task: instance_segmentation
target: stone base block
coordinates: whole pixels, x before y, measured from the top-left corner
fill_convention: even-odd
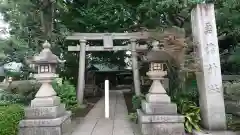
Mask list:
[[[184,123],[184,118],[185,120],[184,116],[180,115],[151,115],[145,114],[141,111],[143,110],[138,109],[137,111],[138,117],[139,122],[142,123]]]
[[[185,133],[184,124],[182,123],[150,123],[148,124],[144,123],[140,123],[140,125],[141,131],[143,135],[185,135]]]
[[[31,107],[25,108],[25,118],[28,119],[51,119],[59,117],[64,115],[66,111],[65,110],[65,105],[63,104],[58,105],[60,106],[46,107]]]
[[[147,114],[160,114],[173,115],[177,115],[177,105],[175,104],[169,103],[163,104],[165,103],[152,103],[146,102],[144,99],[141,104],[142,106],[143,112]]]
[[[36,98],[31,101],[31,107],[49,107],[56,106],[60,105],[61,102],[60,97],[54,96],[53,97],[43,98]]]
[[[146,96],[146,101],[152,103],[150,102],[159,103],[170,103],[171,101],[170,97],[166,94],[156,94],[148,93]]]
[[[209,131],[205,130],[199,131],[193,130],[193,133],[191,134],[196,135],[240,135],[240,131],[232,132],[234,131]]]
[[[20,121],[19,126],[20,127],[19,131],[19,135],[62,135],[68,133],[70,128],[71,128],[71,120],[70,115],[71,117],[71,112],[66,112],[65,115],[58,118],[52,119],[28,119]]]

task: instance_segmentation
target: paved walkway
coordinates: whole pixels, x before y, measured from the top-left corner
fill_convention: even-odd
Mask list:
[[[100,100],[88,114],[84,119],[79,122],[80,123],[75,129],[72,135],[135,135],[132,126],[131,122],[128,120],[127,113],[127,109],[124,98],[122,92],[118,91],[112,91],[109,93],[110,97],[110,117],[109,119],[105,119],[104,112],[104,97],[100,99]]]

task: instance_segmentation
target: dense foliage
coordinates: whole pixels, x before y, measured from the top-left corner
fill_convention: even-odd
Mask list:
[[[200,107],[197,106],[197,104],[188,99],[184,98],[178,97],[176,102],[178,107],[178,112],[184,116],[185,118],[184,127],[185,125],[185,130],[190,133],[192,133],[193,129],[198,130],[199,132],[200,128],[200,123],[201,119],[200,114]]]
[[[22,80],[18,81],[14,81],[10,84],[6,83],[1,83],[0,88],[1,86],[0,94],[0,98],[1,102],[16,103],[21,104],[28,105],[33,98],[34,98],[37,91],[40,87],[40,83],[39,83],[35,80]]]
[[[17,135],[18,133],[18,129],[19,129],[18,125],[20,121],[21,120],[22,120],[24,116],[24,112],[23,107],[18,105],[13,104],[11,105],[0,105],[0,134],[3,135]]]
[[[143,31],[146,29],[155,29],[159,27],[177,26],[185,29],[187,36],[191,35],[190,12],[194,4],[202,2],[201,0],[183,1],[185,0],[174,1],[164,0],[160,1],[156,0],[132,0],[128,1],[122,0],[117,1],[113,0],[88,0],[84,1],[72,0],[71,1],[59,0],[48,7],[54,8],[54,14],[45,11],[46,4],[49,4],[47,0],[42,1],[24,0],[1,0],[0,11],[4,17],[5,21],[10,24],[10,31],[11,37],[6,40],[0,40],[0,46],[5,55],[2,59],[6,62],[13,61],[19,61],[25,63],[24,61],[27,56],[32,55],[39,51],[41,43],[47,39],[51,39],[52,47],[53,52],[58,55],[63,54],[63,57],[67,62],[65,66],[62,70],[61,76],[70,79],[75,85],[77,75],[75,74],[77,70],[76,66],[78,61],[78,53],[67,52],[67,45],[75,45],[75,42],[65,41],[64,38],[71,32],[108,32]],[[225,52],[222,58],[223,66],[223,73],[226,72],[225,68],[229,68],[229,62],[232,65],[229,71],[233,74],[239,72],[239,67],[236,63],[239,59],[236,47],[238,44],[239,30],[239,11],[237,10],[240,4],[234,0],[224,1],[226,0],[217,0],[215,4],[219,37],[219,44],[221,53]],[[98,57],[97,61],[94,59],[88,62],[110,62],[114,64],[119,64],[124,65],[124,58],[126,57],[124,52],[95,52],[90,54],[93,57]],[[53,27],[50,35],[46,36],[44,29],[50,23],[49,17],[54,17],[53,22]],[[89,44],[101,45],[101,42],[92,42]],[[122,42],[116,42],[116,44],[122,44]]]
[[[6,91],[0,93],[0,99],[1,103],[6,103],[13,104],[17,103],[20,104],[24,104],[28,105],[31,100],[27,99],[29,98],[19,94],[13,94],[9,92],[4,92]]]
[[[225,82],[224,85],[224,93],[225,99],[230,100],[237,101],[239,100],[240,92],[240,82],[238,79],[237,81],[231,82]]]
[[[76,90],[74,86],[69,83],[71,82],[66,81],[65,80],[63,84],[57,83],[57,81],[54,81],[52,85],[58,96],[61,98],[61,102],[65,104],[66,105],[66,109],[68,110],[72,110],[78,107],[79,107],[76,94],[75,90]]]
[[[136,112],[136,110],[141,108],[141,101],[145,99],[145,96],[143,95],[139,95],[141,96],[134,95],[132,98],[133,110],[135,110]]]
[[[232,116],[227,119],[228,125],[228,127],[229,129],[238,130],[236,131],[240,130],[240,113],[239,115],[240,106],[239,102],[240,100],[239,95],[240,97],[240,82],[238,79],[237,81],[229,82],[224,82],[224,93],[225,103],[226,113],[228,113],[228,116]]]
[[[0,89],[0,102],[6,104],[18,104],[29,105],[32,99],[33,100],[35,96],[37,91],[40,87],[42,85],[35,80],[25,80],[23,81],[13,81],[10,85],[6,84],[8,86],[3,86],[3,83],[0,87],[5,87],[5,89]],[[65,81],[62,83],[57,79],[53,81],[52,85],[57,94],[61,99],[61,102],[65,104],[67,110],[73,110],[79,107],[77,100],[77,98],[74,85],[72,85],[69,81]]]

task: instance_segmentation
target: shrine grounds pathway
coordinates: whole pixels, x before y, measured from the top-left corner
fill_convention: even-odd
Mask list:
[[[122,92],[123,91],[110,91],[109,95],[110,103],[110,117],[109,119],[105,119],[104,112],[105,112],[105,108],[104,97],[101,98],[95,105],[92,110],[88,113],[86,117],[84,118],[77,119],[74,123],[78,124],[72,127],[74,130],[71,135],[142,135],[140,132],[139,125],[131,123],[128,119],[128,113],[124,98]],[[236,135],[236,134],[231,133],[227,132],[214,132],[216,133],[212,133],[212,135]],[[188,135],[193,135],[191,134],[185,134]],[[238,131],[237,135],[238,135],[238,133],[240,135]],[[70,134],[65,134],[68,135]]]
[[[136,130],[128,119],[128,113],[124,98],[122,92],[123,91],[110,91],[109,95],[110,111],[110,118],[108,119],[105,118],[105,108],[104,97],[101,98],[96,104],[92,110],[88,113],[86,117],[80,120],[79,121],[80,124],[75,127],[73,132],[72,135],[140,135],[138,131],[139,130]]]

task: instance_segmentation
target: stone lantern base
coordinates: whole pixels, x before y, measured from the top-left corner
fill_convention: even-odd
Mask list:
[[[138,109],[137,111],[138,115],[138,119],[142,134],[145,135],[185,135],[184,122],[184,116],[180,115],[178,115],[177,110],[177,105],[171,102],[170,98],[167,94],[160,81],[161,78],[153,77],[153,75],[157,75],[157,73],[155,73],[149,72],[148,74],[153,81],[148,94],[146,96],[146,100],[143,100],[141,104],[142,105],[142,109]]]
[[[69,130],[71,127],[71,120],[70,115],[71,117],[71,112],[67,111],[66,112],[65,105],[60,103],[60,98],[56,96],[52,96],[54,97],[35,98],[35,99],[31,101],[31,106],[27,108],[25,108],[25,119],[21,121],[20,120],[19,127],[20,127],[19,131],[19,135],[69,135],[66,133],[70,133]]]
[[[138,120],[140,125],[141,131],[143,135],[185,135],[184,122],[184,116],[180,115],[177,114],[177,106],[169,101],[168,98],[164,98],[164,97],[168,95],[160,95],[158,96],[163,98],[159,98],[158,97],[158,101],[156,101],[156,98],[154,98],[155,102],[151,102],[151,98],[146,100],[147,101],[142,101],[142,110],[138,109],[137,111],[138,115]],[[156,97],[157,95],[153,96]]]

